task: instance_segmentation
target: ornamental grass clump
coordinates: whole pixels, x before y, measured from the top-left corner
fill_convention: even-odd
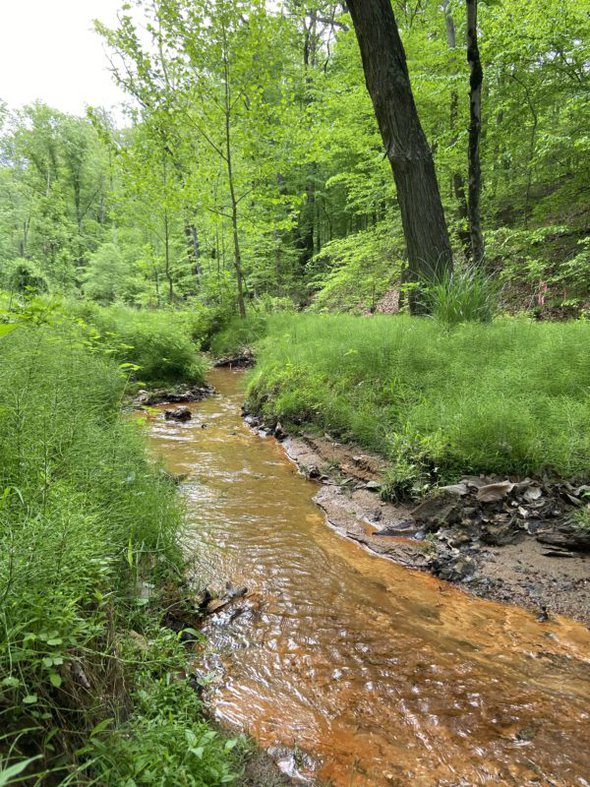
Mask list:
[[[426,312],[438,321],[450,327],[467,322],[490,323],[498,313],[500,308],[501,288],[495,274],[488,272],[481,267],[473,266],[458,267],[451,271],[447,270],[432,279],[425,280],[421,285],[421,295]]]

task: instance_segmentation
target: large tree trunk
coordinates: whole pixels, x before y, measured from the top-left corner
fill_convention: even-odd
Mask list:
[[[481,130],[481,87],[483,80],[483,73],[478,46],[477,25],[477,18],[478,4],[477,0],[467,0],[467,57],[470,68],[470,115],[469,138],[469,200],[468,204],[472,259],[475,264],[479,264],[483,261],[484,253],[484,244],[481,226],[480,205],[481,183],[481,171],[479,149]]]
[[[348,5],[353,21],[361,53],[367,87],[373,102],[375,113],[396,183],[407,250],[410,277],[414,281],[435,278],[452,267],[452,253],[431,152],[420,123],[412,92],[403,45],[397,27],[390,0],[348,0]],[[414,297],[411,301],[412,312],[421,311],[420,297]]]

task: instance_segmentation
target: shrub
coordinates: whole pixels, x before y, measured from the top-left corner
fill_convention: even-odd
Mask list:
[[[209,348],[212,354],[217,357],[236,355],[252,347],[259,338],[264,334],[266,327],[266,315],[262,314],[250,313],[245,319],[234,317],[224,324],[223,328],[211,337]]]
[[[477,266],[469,266],[451,271],[446,271],[434,280],[424,281],[422,285],[423,298],[427,312],[434,318],[448,326],[453,326],[466,322],[491,322],[498,312],[500,305],[500,287],[496,276]]]

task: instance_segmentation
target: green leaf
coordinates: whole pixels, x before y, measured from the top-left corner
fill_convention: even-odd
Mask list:
[[[33,757],[15,764],[7,768],[3,768],[0,771],[0,787],[3,787],[9,784],[12,779],[20,774],[33,762],[40,758],[41,754],[37,756]]]
[[[55,688],[59,688],[62,684],[62,680],[61,676],[57,673],[54,672],[49,675],[50,684],[51,683]]]
[[[29,705],[36,704],[38,701],[38,696],[35,694],[29,694],[31,695],[27,695],[22,699],[23,704]]]
[[[90,733],[90,738],[94,737],[98,735],[104,731],[110,726],[112,722],[112,718],[107,718],[95,726]]]
[[[17,325],[13,324],[0,324],[0,338],[10,333],[18,327]]]

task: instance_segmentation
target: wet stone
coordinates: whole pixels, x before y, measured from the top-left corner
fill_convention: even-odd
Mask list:
[[[192,415],[190,409],[187,407],[180,407],[173,409],[164,411],[164,415],[166,420],[173,420],[179,422],[186,422],[192,419]]]

